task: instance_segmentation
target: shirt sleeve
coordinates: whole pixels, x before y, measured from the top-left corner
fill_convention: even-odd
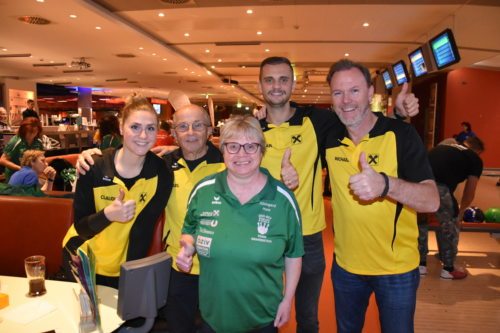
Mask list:
[[[304,254],[303,244],[302,229],[302,223],[301,219],[300,210],[293,194],[291,191],[288,191],[292,197],[295,209],[292,204],[285,206],[288,211],[284,216],[287,216],[288,228],[289,232],[284,255],[289,258],[293,258],[302,257]]]
[[[183,234],[187,234],[194,235],[198,224],[198,220],[195,211],[196,213],[197,199],[198,195],[196,193],[191,199],[188,205],[187,211],[181,233]]]
[[[73,202],[74,216],[74,226],[80,237],[86,240],[90,239],[99,233],[112,223],[106,217],[103,210],[96,212],[94,202],[93,181],[97,165],[95,165],[84,175],[80,175],[77,183]]]

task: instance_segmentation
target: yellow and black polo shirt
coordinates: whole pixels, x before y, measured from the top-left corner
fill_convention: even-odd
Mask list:
[[[155,223],[165,207],[172,187],[172,174],[162,159],[149,152],[146,156],[142,170],[139,176],[133,179],[122,179],[115,170],[114,163],[115,149],[108,149],[103,152],[103,156],[94,156],[95,163],[85,175],[81,175],[78,180],[73,204],[74,212],[74,223],[70,228],[63,241],[63,246],[73,253],[85,242],[91,247],[96,257],[96,273],[105,276],[119,276],[121,262],[143,258],[146,256],[152,240]],[[114,201],[119,194],[119,189],[123,189],[125,193],[124,201],[135,200],[136,204],[136,214],[132,221],[125,223],[109,221],[105,216],[103,210]]]
[[[264,118],[260,122],[266,141],[266,150],[261,165],[265,168],[277,179],[281,179],[281,161],[287,148],[291,148],[291,162],[298,172],[299,178],[299,186],[294,192],[300,208],[303,222],[302,227],[303,235],[311,235],[321,231],[326,227],[322,191],[322,165],[320,155],[323,151],[327,134],[336,126],[341,124],[334,113],[326,110],[309,107],[297,107],[294,114],[288,121],[278,125],[270,124]]]
[[[331,135],[327,143],[326,158],[329,167],[332,190],[332,202],[334,221],[336,262],[344,269],[354,274],[371,275],[397,274],[407,272],[417,267],[419,262],[419,255],[417,242],[418,232],[415,211],[388,198],[380,199],[369,202],[359,202],[349,189],[349,178],[360,172],[359,159],[360,152],[365,152],[370,165],[375,171],[416,183],[433,178],[424,145],[414,128],[404,122],[379,116],[373,129],[356,146],[348,137],[345,128],[336,135]]]
[[[187,210],[189,196],[193,188],[199,181],[208,176],[219,172],[225,169],[221,152],[210,142],[207,142],[208,147],[207,154],[203,157],[203,161],[199,164],[191,171],[183,157],[181,149],[178,149],[163,157],[169,167],[173,170],[174,180],[172,191],[165,212],[168,219],[164,226],[164,238],[166,238],[167,252],[172,258],[176,258],[180,250],[179,242],[184,221]],[[199,274],[199,262],[198,257],[196,254],[193,259],[193,265],[190,274]],[[173,259],[173,268],[179,271],[174,259]]]

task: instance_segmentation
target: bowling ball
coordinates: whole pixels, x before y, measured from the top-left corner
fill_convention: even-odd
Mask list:
[[[494,207],[490,208],[485,212],[485,220],[488,222],[500,222],[500,208],[492,208]]]
[[[485,217],[483,212],[480,208],[476,207],[468,207],[464,212],[463,217],[463,221],[465,222],[469,222],[480,223],[484,221]]]

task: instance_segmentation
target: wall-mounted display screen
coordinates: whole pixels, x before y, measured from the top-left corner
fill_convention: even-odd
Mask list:
[[[420,47],[408,54],[409,60],[410,58],[411,67],[413,71],[415,77],[420,77],[428,73],[428,67],[423,53],[423,49]]]
[[[430,46],[437,69],[439,70],[459,62],[460,60],[460,56],[455,41],[452,31],[449,29],[447,29],[442,32],[433,38],[429,42]]]
[[[383,80],[386,88],[387,89],[389,90],[393,88],[393,84],[391,79],[390,74],[388,70],[383,70],[382,73]]]
[[[407,69],[405,64],[403,60],[401,60],[392,65],[394,75],[396,79],[397,84],[400,85],[410,81]]]

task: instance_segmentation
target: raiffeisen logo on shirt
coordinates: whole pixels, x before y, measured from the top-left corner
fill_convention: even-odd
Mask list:
[[[302,138],[301,134],[296,134],[291,136],[291,143],[292,145],[301,144],[302,142]]]

